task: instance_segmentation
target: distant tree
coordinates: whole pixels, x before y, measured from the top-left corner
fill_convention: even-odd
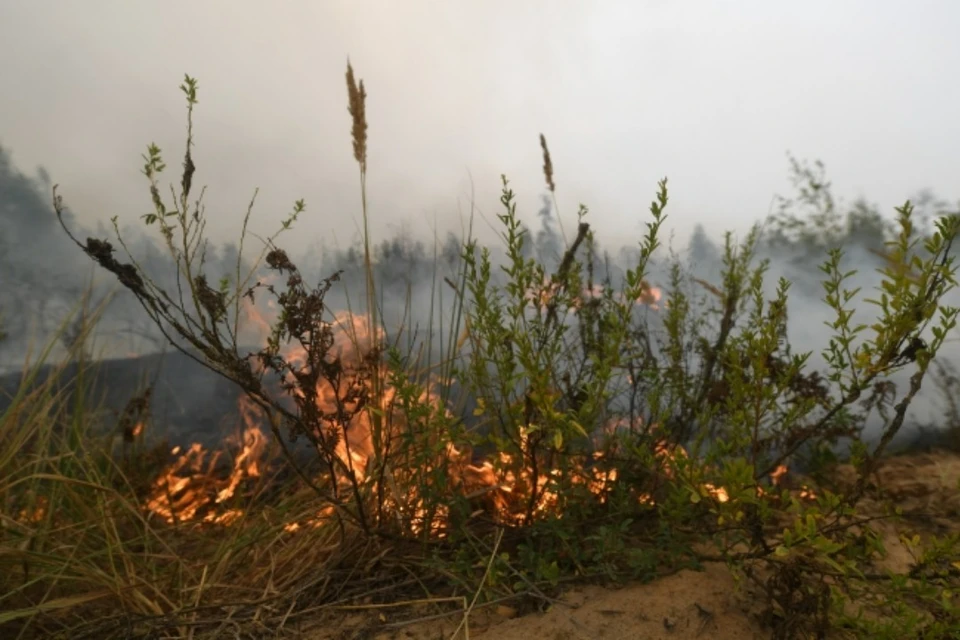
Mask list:
[[[0,145],[0,284],[0,306],[5,312],[5,332],[9,337],[8,345],[22,342],[35,326],[43,335],[56,326],[59,319],[53,309],[74,302],[87,284],[84,276],[89,269],[78,270],[69,244],[59,231],[51,200],[48,194],[49,176],[41,169],[36,177],[27,176],[15,167],[10,153]]]
[[[14,167],[10,152],[0,144],[0,226],[12,246],[40,237],[47,237],[56,231],[57,222],[47,192],[49,185],[49,175],[42,168],[38,170],[38,176],[31,178]]]
[[[522,249],[522,254],[524,258],[534,258],[536,251],[536,240],[534,235],[529,227],[521,222],[520,225],[520,230],[524,235],[524,241]],[[500,252],[500,247],[496,247],[496,251]]]
[[[540,229],[536,235],[535,241],[538,258],[544,263],[556,266],[564,249],[562,241],[557,232],[554,225],[551,199],[545,195],[541,195],[542,204],[538,214],[540,221]]]
[[[856,245],[868,250],[880,250],[884,248],[884,242],[891,237],[895,230],[892,222],[884,218],[878,210],[862,199],[858,199],[853,205],[846,217],[847,235],[844,244]]]
[[[720,257],[720,253],[718,248],[708,236],[702,224],[698,223],[695,226],[688,244],[687,252],[690,260],[694,266],[701,265],[709,265],[718,261]]]
[[[765,244],[772,249],[791,247],[799,250],[801,261],[812,255],[819,255],[827,248],[841,245],[848,232],[832,194],[832,185],[826,178],[825,165],[818,160],[812,164],[801,162],[789,153],[790,179],[796,192],[790,199],[779,195],[777,211],[768,218]]]
[[[462,242],[452,231],[448,233],[440,251],[441,260],[451,269],[455,269],[460,262],[462,253]]]

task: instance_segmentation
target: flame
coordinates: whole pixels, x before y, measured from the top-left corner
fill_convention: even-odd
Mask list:
[[[32,507],[26,507],[20,510],[15,520],[22,524],[36,524],[42,521],[47,516],[48,500],[46,496],[41,495],[35,497],[34,503]]]
[[[197,520],[217,524],[230,524],[243,514],[240,510],[217,510],[218,506],[228,501],[245,481],[260,477],[267,440],[259,426],[261,418],[254,404],[245,396],[241,396],[239,407],[242,425],[239,451],[227,476],[217,475],[217,465],[225,451],[208,452],[198,443],[193,443],[183,454],[177,446],[170,453],[178,458],[166,468],[154,482],[146,508],[169,523]],[[343,414],[351,416],[347,424],[340,425],[336,453],[358,482],[364,482],[368,463],[374,452],[373,431],[370,411],[357,411],[357,401],[346,397],[351,386],[363,383],[359,376],[364,358],[371,353],[376,340],[383,340],[383,331],[376,334],[368,330],[365,319],[346,312],[336,313],[332,323],[334,342],[327,356],[328,363],[338,359],[345,372],[346,383],[335,389],[328,383],[322,381],[317,388],[317,405],[327,415]],[[253,330],[262,333],[269,331],[270,324],[264,315],[253,304],[246,304],[244,319],[253,326]],[[307,353],[302,347],[290,345],[282,350],[281,356],[292,365],[304,365]],[[380,397],[380,408],[387,411],[395,402],[396,389],[386,387]],[[333,511],[325,510],[316,515],[318,519],[328,518]],[[386,378],[386,367],[381,366],[381,377]]]
[[[784,486],[787,480],[788,468],[785,464],[781,464],[770,473],[771,481],[774,486]],[[801,499],[806,500],[817,500],[817,493],[807,485],[802,483],[799,488],[794,491],[795,495]]]
[[[368,467],[376,454],[371,410],[360,410],[347,394],[353,385],[370,385],[369,378],[361,375],[374,346],[384,337],[382,330],[371,331],[365,317],[339,311],[332,320],[333,346],[327,356],[329,362],[338,358],[345,376],[337,389],[324,380],[316,389],[317,406],[325,416],[333,416],[323,428],[335,428],[338,436],[335,453],[347,469],[349,477],[339,478],[344,483],[351,481],[373,488],[383,481],[390,515],[414,532],[443,537],[451,513],[443,504],[428,510],[426,498],[418,493],[415,474],[425,469],[391,468],[386,464],[377,479],[368,477]],[[228,473],[218,472],[216,466],[226,451],[208,452],[198,443],[183,451],[173,448],[174,462],[155,480],[146,509],[169,523],[192,521],[228,526],[242,517],[244,511],[225,505],[246,482],[262,476],[267,442],[258,408],[244,396],[240,400],[241,429],[239,441],[231,443],[237,451]],[[503,524],[521,524],[527,517],[551,514],[562,518],[562,501],[556,486],[560,470],[535,473],[529,461],[531,428],[521,432],[520,454],[501,453],[477,464],[468,452],[457,448],[453,442],[443,442],[436,464],[443,472],[445,490],[456,491],[476,505],[475,516],[485,513]],[[573,480],[604,502],[618,480],[616,468],[605,468],[604,456],[598,452],[585,458]],[[375,400],[380,415],[388,418],[386,432],[379,436],[387,441],[402,432],[404,425],[396,412],[397,390],[386,383]],[[668,479],[676,478],[679,461],[689,456],[684,448],[661,439],[653,449],[662,474]],[[327,506],[305,520],[285,524],[288,534],[321,525],[335,515],[333,506]],[[638,430],[643,421],[618,418],[607,423],[602,431],[611,434],[622,429]],[[303,366],[307,358],[304,349],[291,344],[280,353],[290,364]],[[723,504],[732,500],[725,487],[702,483],[702,493]],[[428,385],[419,400],[438,411],[448,411],[440,405],[438,390]],[[647,286],[638,301],[655,309],[662,296],[661,289]],[[270,323],[250,304],[246,318],[260,329],[269,329]],[[770,475],[774,486],[780,483],[788,471],[783,465]],[[654,495],[638,492],[638,504],[656,506]],[[387,366],[380,363],[380,380],[387,381]],[[800,496],[813,496],[812,491],[803,487]],[[603,294],[595,286],[588,295]],[[341,424],[336,416],[348,416]]]
[[[729,501],[729,495],[727,491],[724,487],[717,487],[714,485],[706,482],[703,486],[705,490],[719,502],[721,503],[725,503]]]
[[[636,301],[649,307],[655,310],[659,310],[663,294],[660,288],[650,285],[644,281],[641,295]]]
[[[775,486],[779,486],[786,474],[788,470],[785,464],[779,464],[774,470],[771,474],[771,481]]]
[[[524,298],[540,307],[546,306],[560,290],[561,284],[545,277],[541,284],[532,287],[526,291]],[[663,291],[644,280],[641,283],[641,293],[634,301],[659,311],[659,304],[663,296]],[[571,306],[576,309],[581,308],[587,301],[602,297],[607,289],[605,285],[595,283],[589,287],[585,287],[576,298],[572,301]],[[622,302],[624,299],[622,294],[617,294],[616,299]]]
[[[148,511],[160,517],[170,524],[194,520],[202,513],[202,521],[219,524],[229,524],[241,516],[243,512],[233,508],[218,512],[216,507],[230,500],[244,480],[260,477],[262,460],[266,448],[267,440],[260,428],[253,420],[252,402],[241,396],[240,406],[245,425],[239,440],[239,452],[235,458],[230,472],[224,478],[217,470],[217,465],[225,451],[217,451],[210,455],[200,443],[193,443],[184,453],[178,445],[171,450],[171,454],[179,457],[153,481],[151,493],[146,502]]]

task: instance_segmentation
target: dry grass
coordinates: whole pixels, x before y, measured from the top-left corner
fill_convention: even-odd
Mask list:
[[[672,291],[663,330],[675,339],[658,365],[646,334],[633,343],[633,305],[650,294],[645,277],[669,195],[661,180],[639,260],[620,296],[587,303],[579,292],[594,289],[592,265],[585,270],[580,258],[594,247],[585,211],[554,275],[523,257],[523,235],[506,178],[501,199],[513,298],[506,305],[486,288],[489,255],[464,242],[465,270],[457,289],[457,315],[471,318],[463,333],[453,325],[450,344],[471,349],[465,358],[478,390],[494,400],[476,410],[504,428],[489,440],[501,448],[482,468],[457,462],[451,421],[418,399],[416,360],[390,352],[394,369],[380,367],[383,355],[367,200],[367,92],[348,62],[346,76],[353,156],[359,168],[370,353],[360,357],[355,324],[352,337],[365,384],[345,383],[343,359],[325,359],[335,341],[323,301],[333,279],[311,289],[285,252],[268,239],[260,258],[287,282],[284,293],[237,270],[234,292],[213,288],[202,271],[204,213],[188,201],[196,168],[191,151],[196,82],[187,77],[188,137],[177,205],[166,206],[156,178],[164,168],[158,146],[149,147],[145,168],[156,213],[149,215],[186,278],[179,300],[145,277],[133,258],[124,264],[103,239],[76,244],[138,297],[151,319],[197,348],[189,355],[240,386],[259,408],[286,457],[276,463],[289,479],[279,484],[270,473],[246,479],[229,522],[157,517],[148,500],[166,451],[139,451],[117,458],[115,440],[136,440],[128,422],[112,423],[85,402],[86,379],[94,374],[77,339],[69,359],[80,363],[76,394],[64,395],[54,376],[34,385],[35,365],[0,421],[0,630],[9,638],[319,637],[332,620],[353,616],[349,638],[423,621],[454,620],[452,635],[465,638],[481,609],[510,601],[515,611],[558,604],[557,593],[573,581],[659,577],[711,558],[696,547],[708,541],[719,559],[755,581],[775,639],[824,634],[833,620],[854,624],[830,608],[830,597],[849,603],[856,588],[888,608],[905,592],[920,615],[897,611],[883,633],[958,631],[960,622],[938,619],[958,611],[948,588],[909,576],[875,578],[863,570],[880,552],[867,532],[874,515],[858,519],[854,504],[875,493],[866,478],[878,460],[869,457],[852,489],[778,486],[765,476],[761,449],[828,441],[850,425],[830,422],[857,401],[862,391],[846,389],[817,423],[785,411],[762,433],[760,411],[786,399],[810,413],[830,398],[812,393],[797,367],[774,357],[785,318],[786,284],[772,304],[762,299],[762,270],[749,266],[752,245],[727,246],[723,287],[704,284],[718,299],[719,335],[685,344],[684,298]],[[652,405],[664,402],[667,376],[678,405],[664,419],[626,420],[631,432],[595,457],[581,446],[602,425],[614,370],[645,346],[646,365],[629,378]],[[949,264],[915,260],[905,234],[889,276],[895,297],[935,307]],[[237,349],[240,301],[262,290],[275,294],[281,311],[255,367]],[[881,348],[844,359],[870,383],[894,367],[902,344],[919,327],[916,314],[885,312]],[[282,425],[311,440],[329,475],[310,476],[283,444]],[[350,419],[368,414],[373,451],[362,469],[351,454]],[[582,332],[580,362],[568,361],[562,315],[573,314],[603,339]],[[704,457],[683,452],[697,422],[727,429]],[[833,300],[847,357],[854,339],[835,254]],[[322,411],[319,390],[324,383],[351,387],[353,396],[336,398],[336,411]],[[494,477],[477,493],[467,493],[456,465]],[[277,372],[295,411],[270,394],[262,370]],[[738,310],[752,299],[758,301],[751,331],[735,332]],[[960,540],[934,538],[921,565],[960,546]],[[919,371],[885,435],[893,437],[922,375]],[[544,179],[555,199],[554,165],[542,134]],[[700,372],[685,371],[684,358],[696,348],[706,355]],[[295,365],[280,348],[297,341],[309,366]],[[409,504],[435,509],[417,531]],[[590,372],[576,381],[558,376],[561,365]],[[735,411],[731,397],[756,410],[756,423]],[[445,538],[429,528],[437,512],[446,518]],[[901,263],[918,264],[919,280],[897,271]],[[398,430],[390,420],[397,406],[409,420]],[[299,200],[284,229],[305,209]]]

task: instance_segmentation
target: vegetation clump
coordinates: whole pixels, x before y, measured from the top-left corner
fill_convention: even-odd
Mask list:
[[[499,217],[504,259],[468,235],[447,262],[457,270],[444,278],[436,261],[430,305],[443,318],[422,342],[386,324],[368,221],[366,89],[348,64],[346,77],[354,159],[360,172],[365,303],[359,311],[330,309],[327,296],[345,274],[339,269],[313,284],[277,242],[307,211],[301,199],[250,261],[248,224],[256,196],[249,203],[232,273],[213,273],[209,267],[204,191],[196,192],[193,123],[199,85],[186,76],[187,138],[179,182],[166,198],[159,180],[166,167],[160,147],[149,145],[143,167],[153,208],[143,222],[156,230],[175,267],[174,289],[155,280],[130,251],[114,218],[115,240],[75,237],[56,186],[53,205],[65,231],[84,254],[117,278],[171,345],[240,387],[283,455],[270,466],[287,471],[281,487],[271,473],[247,471],[242,502],[218,484],[210,518],[158,517],[149,507],[160,454],[141,450],[120,458],[90,435],[86,406],[65,406],[50,385],[26,385],[0,420],[0,496],[3,500],[1,625],[11,637],[196,637],[296,628],[317,617],[405,602],[435,607],[430,615],[460,616],[466,634],[472,612],[485,604],[514,600],[524,606],[553,602],[562,585],[578,581],[648,580],[679,568],[724,562],[761,597],[763,622],[775,638],[875,635],[884,638],[949,638],[960,634],[956,589],[960,535],[910,539],[917,559],[909,574],[875,569],[885,552],[876,523],[900,516],[863,509],[878,495],[876,472],[960,313],[942,302],[956,285],[953,249],[960,217],[946,214],[921,232],[910,201],[897,208],[895,228],[878,228],[874,250],[883,259],[877,291],[864,297],[846,263],[835,207],[822,176],[794,161],[800,205],[819,208],[809,227],[784,204],[765,236],[758,225],[739,243],[730,232],[717,255],[719,280],[697,277],[676,257],[667,260],[662,290],[649,283],[669,202],[668,180],[658,182],[634,260],[619,274],[608,268],[583,206],[555,258],[534,255],[542,246],[521,223],[511,182],[503,176]],[[781,276],[771,288],[769,259],[757,258],[772,241],[820,250],[821,292],[832,336],[819,354],[825,368],[812,371],[813,352],[795,352],[788,339],[791,281]],[[270,308],[264,343],[251,352],[242,343],[244,319]],[[843,444],[855,477],[842,486],[828,480]],[[546,137],[540,136],[545,184],[552,196],[558,187]],[[121,432],[126,447],[137,442],[139,418],[123,416]],[[871,444],[862,435],[871,412],[882,420],[881,436]],[[163,485],[169,495],[193,482],[185,475]],[[808,483],[786,480],[805,469]],[[857,228],[879,220],[863,214]],[[892,380],[906,372],[906,389]],[[440,303],[449,288],[455,304]],[[147,407],[148,393],[130,411]]]

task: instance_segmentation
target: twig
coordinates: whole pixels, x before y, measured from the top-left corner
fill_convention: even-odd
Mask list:
[[[500,527],[497,531],[497,536],[483,576],[470,604],[464,612],[463,618],[451,636],[451,640],[455,640],[463,628],[465,639],[469,640],[469,617],[474,608],[485,583],[488,577],[503,537],[504,530]]]

